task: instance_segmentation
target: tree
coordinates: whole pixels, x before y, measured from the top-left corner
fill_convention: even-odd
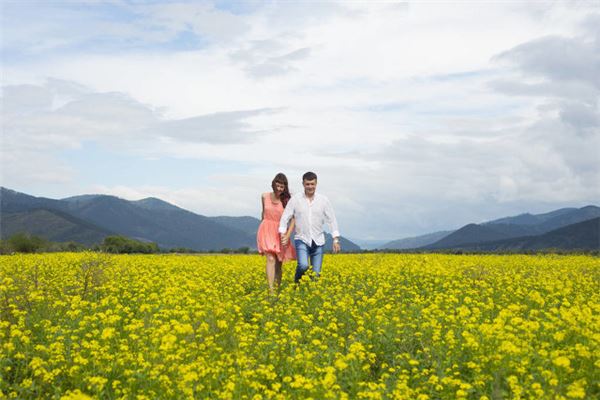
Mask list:
[[[29,235],[25,233],[18,233],[11,236],[7,241],[9,246],[16,252],[29,253],[33,253],[41,249],[46,243],[46,241],[40,237],[33,235]]]
[[[155,243],[148,243],[139,241],[122,236],[109,236],[104,239],[101,249],[106,252],[118,254],[137,253],[148,254],[153,253],[157,253],[160,251],[158,245]]]

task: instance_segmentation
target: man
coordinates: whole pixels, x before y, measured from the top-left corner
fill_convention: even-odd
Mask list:
[[[286,246],[290,238],[286,234],[288,223],[293,216],[295,220],[295,235],[294,242],[297,259],[297,267],[294,281],[298,283],[309,267],[309,258],[316,276],[320,275],[323,256],[323,249],[325,242],[325,237],[323,231],[323,223],[327,222],[331,228],[333,239],[333,249],[334,253],[340,252],[339,234],[337,222],[331,205],[327,197],[316,193],[317,175],[312,172],[308,172],[303,175],[303,181],[304,192],[292,196],[285,209],[280,220],[279,230],[282,245]]]

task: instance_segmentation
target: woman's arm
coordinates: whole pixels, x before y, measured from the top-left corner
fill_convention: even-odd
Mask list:
[[[262,209],[261,207],[261,223],[264,218],[264,197],[265,197],[263,193],[261,196]]]
[[[284,210],[280,219],[280,222],[278,230],[281,236],[287,232],[288,223],[290,219],[294,217],[294,198],[292,198],[288,203],[284,209]]]
[[[286,206],[281,217],[278,230],[281,240],[281,244],[285,246],[288,244],[289,237],[285,235],[287,235],[289,229],[288,227],[288,223],[294,216],[294,204],[296,198],[292,197]]]

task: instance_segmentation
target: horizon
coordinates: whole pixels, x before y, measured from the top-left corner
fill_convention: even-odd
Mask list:
[[[376,244],[384,244],[389,242],[412,238],[439,232],[440,231],[455,231],[469,224],[480,224],[499,219],[510,217],[517,217],[523,215],[538,215],[561,210],[559,209],[553,209],[535,214],[527,211],[512,215],[498,216],[492,219],[484,221],[471,221],[465,222],[459,226],[451,227],[434,232],[425,232],[418,234],[407,236],[401,236],[390,238],[382,238],[370,239],[350,237],[346,235],[341,236],[356,244],[365,250],[376,249]],[[131,202],[135,202],[150,199],[155,199],[178,207],[190,212],[207,217],[232,217],[236,218],[251,217],[260,220],[259,217],[252,215],[232,215],[228,214],[210,215],[199,213],[169,202],[157,197],[149,197],[137,199],[129,199],[117,196],[97,193],[84,193],[63,198],[49,199],[54,200],[59,200],[64,201],[70,198],[90,196],[109,196]],[[44,198],[44,196],[37,196],[34,194],[21,192],[0,185],[0,188],[35,197],[40,197]],[[587,204],[582,206],[562,207],[569,209],[579,209],[589,207],[600,207],[594,204]],[[325,232],[330,232],[327,228]]]
[[[316,2],[307,7],[301,2],[242,3],[230,1],[126,2],[2,2],[2,136],[0,144],[0,185],[32,196],[58,199],[93,193],[131,200],[154,197],[203,216],[260,216],[260,193],[270,190],[271,179],[281,170],[287,175],[292,193],[300,191],[301,174],[310,169],[320,177],[317,191],[328,196],[334,206],[342,236],[364,241],[401,239],[524,213],[538,214],[562,208],[599,204],[600,192],[600,4],[590,2],[516,3],[384,3]]]

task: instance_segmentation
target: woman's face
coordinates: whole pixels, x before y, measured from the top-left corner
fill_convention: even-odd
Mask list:
[[[275,182],[275,192],[278,196],[279,195],[285,190],[285,185],[283,183]]]

